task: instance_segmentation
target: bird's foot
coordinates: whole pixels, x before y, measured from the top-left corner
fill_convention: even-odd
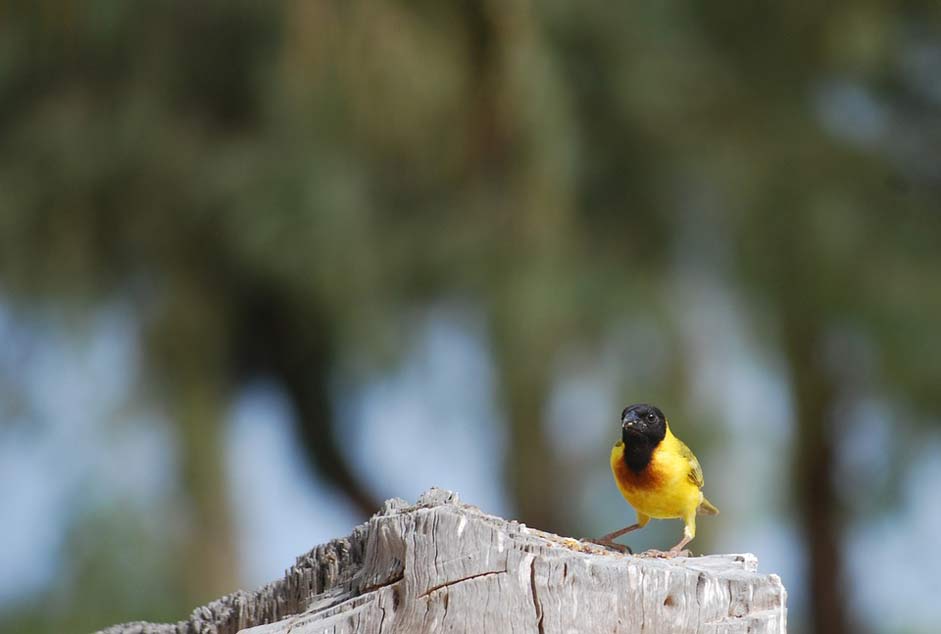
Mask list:
[[[653,558],[665,558],[669,557],[669,552],[655,549],[650,549],[640,553],[640,557]]]
[[[672,549],[667,551],[652,549],[643,552],[640,556],[644,557],[670,559],[677,557],[691,557],[691,551],[687,549],[677,550]]]
[[[583,541],[598,545],[608,549],[613,550],[622,554],[633,554],[633,552],[629,546],[617,543],[612,540],[605,540],[598,538],[593,539],[591,538],[585,538]]]

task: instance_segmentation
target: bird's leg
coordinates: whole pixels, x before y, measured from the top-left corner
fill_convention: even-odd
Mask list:
[[[690,551],[684,548],[693,538],[685,534],[683,539],[666,553],[666,557],[670,558],[678,556],[689,556],[691,555]]]
[[[695,537],[695,517],[691,523],[688,517],[687,522],[684,528],[684,535],[680,542],[673,546],[669,551],[649,550],[641,554],[644,556],[663,558],[673,558],[679,556],[691,556],[690,551],[683,548]]]
[[[637,530],[644,526],[638,522],[598,538],[596,541],[603,542],[610,542],[619,537],[630,532]]]
[[[613,540],[623,535],[642,528],[644,525],[639,522],[623,528],[595,539],[588,539],[588,541],[616,550],[623,553],[626,552],[632,554],[632,550],[628,546],[615,543]]]

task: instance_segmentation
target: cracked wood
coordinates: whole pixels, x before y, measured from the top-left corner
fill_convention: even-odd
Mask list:
[[[757,562],[752,555],[721,555],[663,560],[624,555],[491,516],[458,501],[456,494],[432,488],[414,506],[400,500],[387,501],[380,512],[346,538],[320,546],[298,560],[283,578],[253,593],[240,592],[196,610],[188,621],[165,625],[135,623],[109,628],[105,634],[316,634],[427,632],[561,633],[598,631],[622,633],[661,632],[785,634],[787,594],[777,576],[757,573]]]

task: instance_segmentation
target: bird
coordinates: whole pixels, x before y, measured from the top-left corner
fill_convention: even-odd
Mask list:
[[[658,407],[643,402],[625,407],[621,416],[621,437],[611,449],[610,464],[616,485],[625,499],[637,513],[636,523],[592,541],[606,546],[623,549],[612,540],[646,526],[650,519],[682,519],[684,523],[683,538],[668,551],[648,551],[652,555],[666,557],[688,554],[684,549],[696,535],[696,514],[717,515],[720,511],[703,496],[704,477],[699,461],[690,449],[671,432],[668,420]]]

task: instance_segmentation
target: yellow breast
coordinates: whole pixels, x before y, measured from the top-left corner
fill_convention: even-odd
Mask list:
[[[654,518],[662,519],[679,518],[695,512],[702,499],[702,492],[689,478],[691,463],[680,453],[680,443],[668,428],[664,439],[653,452],[650,463],[638,473],[630,469],[624,461],[624,444],[619,440],[612,449],[610,460],[611,468],[618,487],[625,499],[639,512]]]

